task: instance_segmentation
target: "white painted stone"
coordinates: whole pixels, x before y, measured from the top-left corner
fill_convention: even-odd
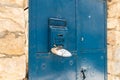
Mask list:
[[[26,62],[24,54],[23,56],[14,57],[10,58],[0,58],[0,80],[23,80],[21,79],[25,78],[26,70]]]

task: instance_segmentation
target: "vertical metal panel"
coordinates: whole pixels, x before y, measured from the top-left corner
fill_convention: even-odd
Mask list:
[[[105,36],[106,32],[106,17],[105,19],[106,15],[106,1],[104,0],[91,0],[93,1],[89,0],[76,0],[78,1],[77,4],[77,28],[78,32],[77,30],[78,35],[77,33],[78,47],[79,49],[77,50],[83,50],[83,51],[87,50],[104,49],[106,48],[106,34]],[[80,46],[82,47],[79,47]]]
[[[76,14],[77,24],[77,56],[78,54],[77,74],[78,80],[107,80],[107,68],[106,64],[107,60],[106,49],[106,31],[107,33],[106,24],[106,0],[77,0],[77,5],[76,10],[77,16]]]

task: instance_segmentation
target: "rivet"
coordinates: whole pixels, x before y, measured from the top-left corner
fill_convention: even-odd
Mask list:
[[[81,37],[81,41],[84,41],[84,37]]]
[[[44,62],[41,66],[43,70],[46,68],[46,64]]]
[[[88,18],[90,19],[91,17],[89,14]]]
[[[71,59],[69,62],[70,65],[73,65],[73,61]]]

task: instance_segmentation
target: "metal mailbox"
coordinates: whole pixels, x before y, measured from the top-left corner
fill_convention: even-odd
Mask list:
[[[48,25],[49,29],[49,46],[50,44],[49,48],[51,48],[49,50],[55,46],[64,46],[62,47],[67,48],[67,44],[66,39],[67,41],[67,36],[68,30],[66,25],[66,21],[62,19],[50,18],[48,22],[50,23],[48,23],[49,27]]]
[[[106,29],[106,11],[107,7],[106,4],[106,0],[30,0],[29,3],[29,80],[107,80],[107,52]],[[64,57],[56,55],[51,52],[51,48],[55,47],[56,46],[62,46],[63,49],[65,49],[71,53],[73,55],[70,57]]]

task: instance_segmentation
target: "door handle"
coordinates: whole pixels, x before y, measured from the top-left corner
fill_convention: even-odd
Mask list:
[[[82,76],[82,80],[85,80],[86,78],[86,73],[85,75],[86,70],[84,69],[82,69],[81,72]]]

